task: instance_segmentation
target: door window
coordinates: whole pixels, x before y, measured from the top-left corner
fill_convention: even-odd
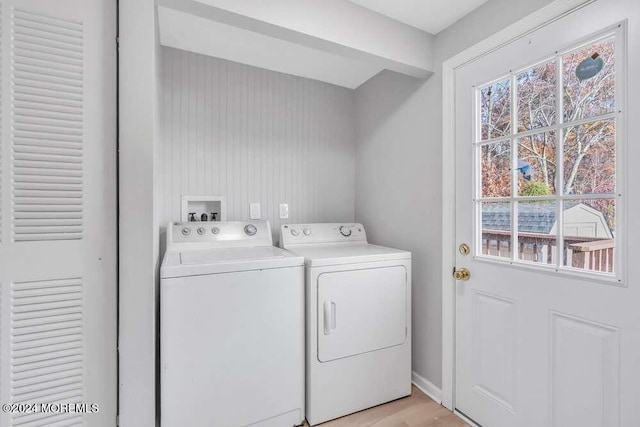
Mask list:
[[[475,181],[476,233],[475,256],[491,260],[502,260],[525,265],[550,267],[558,271],[585,271],[614,277],[618,269],[616,261],[619,257],[616,236],[621,232],[616,209],[620,207],[621,197],[617,190],[617,154],[621,136],[615,132],[620,125],[621,113],[616,96],[621,80],[616,73],[619,40],[613,32],[562,52],[557,52],[542,61],[514,71],[475,88]]]

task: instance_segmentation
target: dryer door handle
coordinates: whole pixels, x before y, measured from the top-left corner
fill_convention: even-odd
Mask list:
[[[324,304],[324,335],[330,335],[332,331],[336,330],[336,304],[331,301],[325,301]]]

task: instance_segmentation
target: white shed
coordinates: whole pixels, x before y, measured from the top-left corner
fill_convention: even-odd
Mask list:
[[[582,203],[580,203],[564,210],[564,235],[574,237],[613,238],[613,234],[602,212]],[[557,221],[551,229],[550,234],[555,234]]]

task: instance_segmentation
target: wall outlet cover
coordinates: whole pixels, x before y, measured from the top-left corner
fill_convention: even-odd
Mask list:
[[[280,203],[279,206],[279,218],[282,219],[288,219],[289,217],[289,208],[288,203]]]
[[[260,203],[250,203],[250,219],[254,220],[258,220],[261,219],[261,208]]]

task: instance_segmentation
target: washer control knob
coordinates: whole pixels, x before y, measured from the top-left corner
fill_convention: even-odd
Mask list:
[[[203,227],[199,227],[197,230],[197,234],[200,235],[204,235],[206,233],[206,229]]]
[[[183,236],[189,236],[191,233],[191,229],[187,227],[184,227],[181,231]]]
[[[304,230],[303,228],[303,234],[307,236],[311,235],[311,229],[309,229],[305,228]]]
[[[340,230],[341,235],[347,237],[351,236],[352,232],[352,231],[349,227],[343,226],[341,226],[339,230]]]
[[[291,234],[294,236],[298,236],[299,234],[299,230],[295,229],[291,229]]]
[[[217,227],[213,227],[211,230],[212,233],[214,234],[218,234],[220,233],[220,229]]]
[[[244,227],[244,232],[249,236],[253,236],[257,233],[257,229],[253,224],[249,224]]]

